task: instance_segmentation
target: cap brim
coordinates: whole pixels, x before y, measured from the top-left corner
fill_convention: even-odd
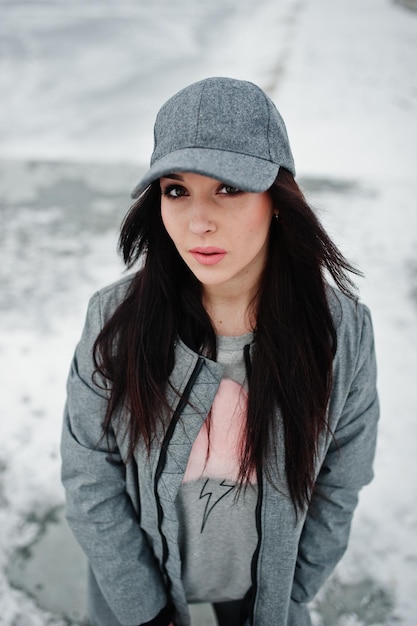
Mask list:
[[[260,158],[226,151],[202,148],[185,148],[170,153],[155,162],[132,192],[131,197],[135,200],[147,186],[156,180],[171,173],[188,172],[199,174],[213,178],[247,192],[263,192],[270,188],[278,173],[279,165]]]

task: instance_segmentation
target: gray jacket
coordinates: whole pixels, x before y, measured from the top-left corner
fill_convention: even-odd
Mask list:
[[[97,626],[136,626],[153,618],[166,605],[168,596],[176,607],[175,623],[179,626],[189,626],[190,618],[181,578],[181,561],[177,541],[178,529],[175,502],[193,443],[215,397],[222,375],[222,366],[194,353],[179,340],[176,349],[176,363],[171,377],[172,387],[181,393],[167,392],[172,409],[163,442],[153,446],[149,457],[140,445],[133,461],[126,463],[126,438],[117,431],[108,441],[102,438],[102,423],[108,393],[99,381],[93,381],[92,345],[104,323],[124,298],[131,279],[127,277],[95,294],[91,299],[81,340],[77,346],[68,381],[68,393],[62,437],[62,476],[67,498],[67,518],[90,563],[89,598],[91,623]],[[371,480],[378,415],[376,372],[372,327],[369,310],[329,288],[329,299],[337,329],[338,347],[334,362],[334,381],[329,407],[329,424],[334,437],[326,431],[321,437],[318,457],[316,486],[319,493],[306,513],[296,518],[285,485],[278,492],[265,477],[258,476],[259,495],[256,518],[259,539],[252,566],[253,597],[252,626],[308,626],[311,622],[306,605],[315,595],[346,549],[351,521],[360,488]],[[284,445],[281,437],[277,443],[278,475],[284,477]],[[109,456],[108,442],[114,451]]]

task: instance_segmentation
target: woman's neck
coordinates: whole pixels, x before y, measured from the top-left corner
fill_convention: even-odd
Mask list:
[[[203,304],[210,317],[217,335],[232,336],[242,335],[255,329],[256,321],[253,303],[253,298],[249,298],[249,294],[236,294],[234,297],[232,294],[208,293],[205,291],[203,299]]]

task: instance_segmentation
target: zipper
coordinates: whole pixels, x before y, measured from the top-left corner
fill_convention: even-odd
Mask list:
[[[161,537],[162,547],[162,570],[166,580],[167,588],[167,595],[169,598],[172,585],[171,581],[167,572],[166,564],[168,559],[168,543],[162,529],[163,517],[163,509],[158,496],[158,484],[166,463],[167,454],[167,450],[175,429],[177,423],[188,401],[190,393],[199,374],[203,366],[204,361],[204,357],[199,357],[182,395],[175,410],[163,440],[156,470],[154,482],[154,494],[157,507],[158,530]]]
[[[258,467],[257,472],[258,497],[255,512],[255,520],[258,539],[251,563],[251,581],[252,583],[250,593],[249,592],[248,615],[250,624],[254,626],[255,612],[255,607],[258,585],[258,568],[260,549],[262,541],[262,520],[263,484],[262,468]],[[249,383],[250,381],[252,370],[252,365],[250,355],[250,344],[244,346],[244,358],[246,371]]]
[[[246,372],[248,379],[248,381],[250,381],[252,369],[252,366],[250,356],[250,348],[251,348],[250,344],[248,344],[244,346],[244,359]]]
[[[259,467],[257,471],[258,497],[255,512],[255,518],[258,540],[251,562],[251,578],[252,584],[250,601],[248,613],[250,624],[254,626],[255,607],[258,584],[258,567],[260,550],[262,539],[262,520],[261,516],[263,496],[263,480],[262,471]]]

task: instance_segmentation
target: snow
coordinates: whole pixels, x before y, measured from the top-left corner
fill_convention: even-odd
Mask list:
[[[152,3],[44,0],[0,1],[0,93],[0,210],[2,214],[0,280],[0,413],[0,624],[30,626],[64,624],[62,618],[39,607],[33,598],[9,584],[10,559],[25,550],[31,550],[64,500],[59,478],[59,439],[67,370],[81,327],[89,294],[121,275],[122,267],[115,251],[118,226],[129,203],[129,193],[150,155],[154,115],[164,100],[182,86],[208,75],[229,75],[255,81],[269,91],[286,119],[300,181],[320,217],[346,255],[364,271],[365,279],[358,280],[362,297],[372,310],[376,339],[382,412],[374,482],[362,492],[348,551],[314,606],[315,623],[324,626],[358,626],[396,623],[408,626],[417,625],[417,424],[417,253],[415,150],[417,143],[417,13],[389,0],[282,0],[216,0],[171,2],[156,0]],[[72,572],[62,571],[63,583]]]
[[[67,3],[54,0],[47,3],[29,0],[16,4],[2,0],[0,7],[4,4],[0,26],[0,41],[5,52],[0,67],[0,92],[7,95],[0,121],[1,154],[11,157],[111,161],[148,161],[152,145],[152,128],[156,112],[168,97],[188,83],[208,75],[230,75],[263,80],[274,71],[269,60],[278,58],[285,42],[286,22],[297,0],[286,0],[276,6],[268,0],[243,0],[238,4],[233,0],[202,1],[186,0],[175,3],[165,0],[155,0],[151,3],[128,1],[102,3],[92,0]]]

